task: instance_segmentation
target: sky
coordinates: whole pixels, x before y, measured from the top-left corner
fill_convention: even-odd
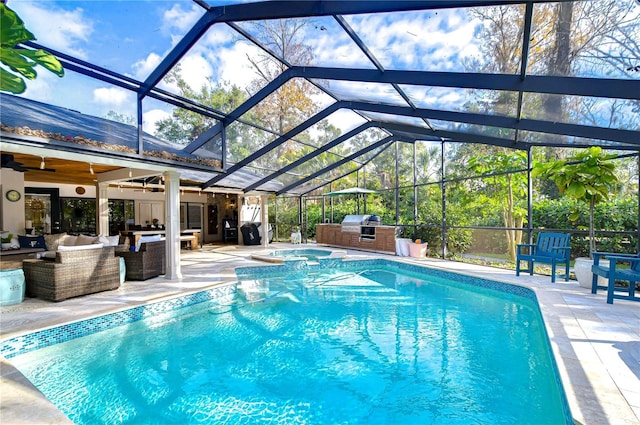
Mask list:
[[[138,80],[143,81],[191,27],[204,13],[202,8],[190,0],[164,0],[106,1],[8,0],[8,6],[17,12],[40,44]],[[438,15],[433,13],[405,13],[345,17],[346,21],[356,30],[387,69],[460,70],[460,57],[479,55],[472,41],[479,22],[461,20],[460,14],[443,12]],[[226,25],[214,25],[181,61],[183,76],[196,89],[209,81],[227,82],[246,88],[255,75],[245,57],[258,53],[254,47]],[[68,71],[62,80],[42,69],[37,79],[29,82],[25,96],[31,99],[63,106],[89,114],[104,117],[110,110],[135,118],[135,93]],[[331,17],[314,19],[305,29],[309,34],[306,38],[315,54],[314,66],[350,66],[372,68],[371,64]],[[356,98],[363,90],[375,100],[388,101],[392,95],[398,100],[398,95],[390,93],[389,86],[370,84],[365,87],[350,83],[331,82],[332,88],[347,98]],[[169,115],[171,108],[158,102],[148,101],[145,105],[143,118],[145,130],[153,133],[156,121]],[[332,116],[333,124],[345,130],[352,128],[362,121],[353,114],[343,111]],[[423,99],[446,99],[439,93],[435,95],[424,92],[416,94]],[[461,92],[449,99],[452,105],[460,100]],[[209,1],[212,6],[233,3]],[[164,85],[165,89],[176,91],[175,87]],[[252,27],[245,24],[245,28],[252,32]],[[449,50],[444,54],[443,46]]]
[[[143,82],[205,11],[191,0],[9,0],[7,5],[16,11],[39,42],[45,46]],[[385,69],[462,72],[471,60],[483,61],[479,35],[483,24],[478,18],[457,10],[433,11],[344,16],[346,23],[351,26]],[[258,49],[225,24],[217,24],[210,28],[180,62],[185,80],[196,90],[210,81],[248,87],[255,74],[246,57],[258,55]],[[136,94],[69,71],[61,79],[41,68],[38,78],[29,82],[25,96],[31,99],[66,107],[103,118],[110,110],[132,118],[136,116]],[[346,66],[373,69],[372,64],[332,17],[313,18],[304,28],[304,38],[314,53],[313,66]],[[402,87],[418,107],[460,111],[472,94],[471,90],[416,86]],[[379,102],[404,105],[403,100],[389,85],[331,81],[329,87],[344,100],[359,100],[364,97]],[[157,101],[145,100],[143,115],[144,129],[153,134],[156,121],[170,115],[171,107]],[[350,112],[342,111],[331,116],[329,120],[344,132],[360,124],[363,120]],[[246,23],[239,23],[244,29],[257,36],[254,27]],[[238,2],[208,0],[211,6]],[[162,83],[161,88],[178,93],[175,86]],[[332,100],[325,96],[317,100],[326,105]]]

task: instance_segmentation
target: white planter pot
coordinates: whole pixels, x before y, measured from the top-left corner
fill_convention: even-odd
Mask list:
[[[574,272],[580,286],[587,289],[591,289],[592,285],[592,279],[593,275],[591,269],[593,264],[593,260],[589,258],[585,257],[580,257],[575,259],[574,268]],[[605,287],[608,283],[606,279],[600,276],[598,279],[598,284]]]

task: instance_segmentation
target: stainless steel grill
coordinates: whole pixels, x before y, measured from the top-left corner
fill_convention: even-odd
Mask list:
[[[341,228],[342,232],[351,232],[360,233],[362,225],[366,224],[369,217],[369,215],[346,215],[341,224]]]

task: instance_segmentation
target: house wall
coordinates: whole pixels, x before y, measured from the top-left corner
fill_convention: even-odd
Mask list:
[[[19,234],[24,235],[25,221],[24,183],[24,173],[18,172],[11,169],[0,168],[0,189],[1,193],[0,208],[0,230],[6,231],[17,235]],[[9,201],[6,197],[6,192],[13,189],[18,191],[22,195],[19,201],[15,202]]]

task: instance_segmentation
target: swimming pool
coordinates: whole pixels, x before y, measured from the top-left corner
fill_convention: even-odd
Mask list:
[[[76,423],[250,423],[258,421],[270,423],[467,423],[508,424],[571,423],[533,292],[529,289],[381,260],[347,263],[329,258],[311,267],[299,261],[285,266],[238,269],[239,288],[262,295],[262,302],[244,303],[244,298],[228,292],[212,301],[176,300],[191,307],[177,310],[146,305],[137,315],[146,319],[21,355],[36,345],[31,341],[22,351],[13,340],[12,362]],[[71,329],[55,332],[61,339]],[[104,327],[114,320],[104,320]]]

